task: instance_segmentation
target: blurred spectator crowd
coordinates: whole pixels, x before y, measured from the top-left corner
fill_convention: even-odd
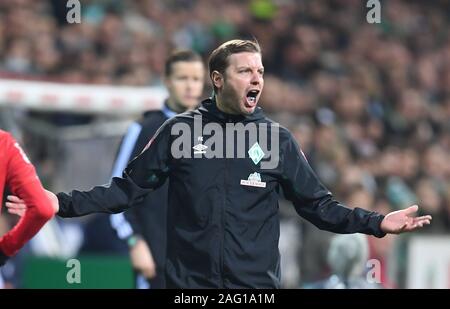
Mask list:
[[[301,1],[295,0],[224,1],[220,0],[129,0],[81,0],[82,22],[78,24],[67,24],[65,1],[0,0],[0,77],[26,78],[71,83],[106,84],[140,86],[161,85],[165,57],[172,48],[179,47],[195,49],[205,57],[222,42],[234,38],[256,38],[262,46],[265,69],[265,90],[260,102],[269,115],[294,133],[313,168],[338,199],[347,204],[385,213],[417,203],[421,208],[420,212],[433,215],[433,224],[422,233],[450,233],[450,0],[424,1],[381,0],[381,24],[369,24],[366,20],[366,1],[356,0]],[[303,241],[301,255],[310,255],[301,259],[302,280],[311,281],[326,277],[326,269],[307,264],[320,261],[320,250],[306,249],[328,241],[329,233],[320,234],[315,228],[301,226]],[[380,240],[370,239],[371,256],[384,260],[393,246],[393,237],[387,237]],[[388,280],[384,278],[384,287],[392,287]]]

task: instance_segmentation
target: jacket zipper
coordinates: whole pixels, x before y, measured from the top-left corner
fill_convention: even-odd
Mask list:
[[[224,197],[223,206],[221,210],[221,224],[222,230],[221,251],[221,262],[220,266],[221,276],[221,288],[225,288],[224,277],[224,252],[225,232],[225,212],[227,192],[227,166],[226,159],[224,159],[224,168],[225,166],[224,175]]]
[[[224,189],[223,206],[221,210],[221,224],[222,230],[221,251],[221,255],[220,268],[221,274],[220,278],[221,282],[221,288],[225,288],[224,275],[225,277],[224,268],[224,254],[225,232],[225,211],[227,200],[227,160],[228,159],[224,158]],[[225,139],[226,141],[226,136]]]

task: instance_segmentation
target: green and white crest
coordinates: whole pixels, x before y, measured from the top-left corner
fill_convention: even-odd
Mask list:
[[[259,163],[264,156],[265,154],[257,142],[249,149],[248,153],[250,157],[256,166]]]

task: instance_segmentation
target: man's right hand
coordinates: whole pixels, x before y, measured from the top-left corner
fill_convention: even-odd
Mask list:
[[[130,256],[132,267],[146,278],[149,279],[156,277],[156,266],[149,247],[143,238],[138,238],[135,243],[130,249]]]
[[[9,213],[17,215],[21,217],[24,215],[27,208],[27,206],[23,200],[16,196],[12,195],[8,195],[7,197],[7,201],[5,205],[8,209]],[[59,210],[59,204],[57,196],[53,193],[51,191],[45,190],[45,192],[51,203],[51,206],[56,214]]]

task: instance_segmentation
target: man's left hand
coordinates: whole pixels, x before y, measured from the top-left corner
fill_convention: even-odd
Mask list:
[[[381,228],[385,233],[398,234],[405,232],[410,232],[422,228],[422,227],[431,223],[432,217],[429,215],[418,217],[414,217],[414,214],[418,211],[418,207],[416,204],[405,209],[389,213],[385,217],[381,223]]]

